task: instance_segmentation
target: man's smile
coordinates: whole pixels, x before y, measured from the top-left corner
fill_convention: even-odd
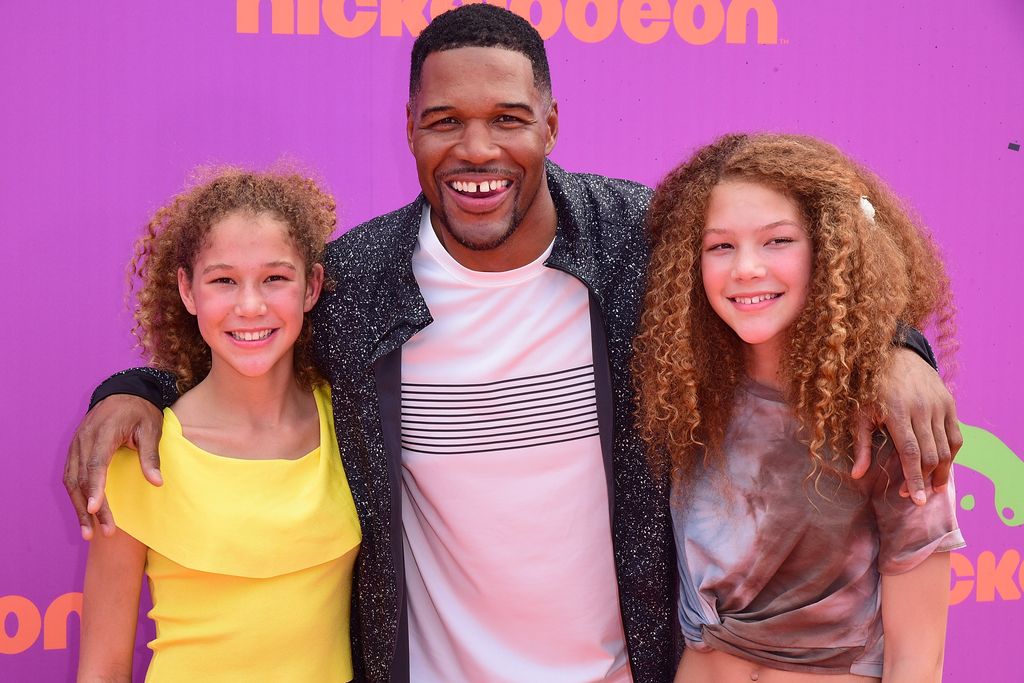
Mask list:
[[[455,180],[448,183],[451,188],[460,193],[479,196],[489,196],[497,191],[506,189],[511,185],[511,181],[506,179],[498,180],[493,180],[471,181],[461,181]]]

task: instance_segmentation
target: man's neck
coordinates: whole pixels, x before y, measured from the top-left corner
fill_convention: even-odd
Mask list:
[[[471,249],[459,243],[432,216],[431,221],[438,239],[447,252],[459,263],[466,268],[477,271],[488,272],[502,272],[522,267],[534,261],[543,254],[555,237],[557,222],[557,214],[552,197],[545,182],[529,211],[509,238],[496,248],[483,250]]]

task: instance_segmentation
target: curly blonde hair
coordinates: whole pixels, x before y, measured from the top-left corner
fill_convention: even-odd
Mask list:
[[[941,356],[947,360],[955,347],[952,294],[936,245],[913,215],[882,181],[827,143],[803,135],[735,134],[720,138],[669,173],[657,187],[647,219],[652,251],[645,306],[635,344],[634,373],[639,396],[638,423],[650,446],[652,463],[663,470],[668,467],[677,481],[693,479],[698,465],[722,467],[722,448],[738,385],[746,374],[741,340],[713,311],[705,293],[701,273],[701,245],[709,197],[714,187],[727,179],[755,182],[791,197],[800,208],[813,246],[812,273],[806,306],[790,329],[779,372],[785,397],[795,413],[808,444],[811,472],[848,476],[858,413],[879,404],[879,384],[891,360],[901,325],[932,329]],[[872,222],[859,205],[862,195],[869,198],[876,211]]]
[[[176,374],[179,393],[187,391],[207,375],[211,366],[211,351],[201,335],[196,318],[187,311],[179,295],[176,272],[181,267],[191,279],[194,265],[213,225],[231,214],[242,212],[254,215],[267,213],[286,224],[290,235],[305,264],[305,276],[310,278],[314,264],[321,261],[325,244],[336,226],[336,205],[333,197],[306,175],[285,168],[258,172],[231,167],[217,167],[195,171],[192,185],[157,211],[147,224],[144,235],[137,241],[128,273],[129,295],[135,298],[133,332],[151,365]],[[310,387],[319,377],[312,359],[310,321],[307,313],[295,347],[294,360],[296,377],[302,387]]]

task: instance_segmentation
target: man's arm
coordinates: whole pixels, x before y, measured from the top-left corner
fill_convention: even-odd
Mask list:
[[[900,458],[905,479],[900,490],[920,506],[927,500],[926,486],[929,482],[934,490],[942,490],[947,484],[953,459],[963,443],[956,414],[956,406],[952,396],[936,371],[935,358],[925,338],[914,328],[900,327],[897,341],[902,348],[897,350],[882,387],[881,421],[889,432]],[[865,415],[858,435],[852,476],[857,479],[866,473],[871,462],[871,434],[875,422]]]
[[[157,446],[161,435],[162,419],[161,409],[175,402],[177,395],[174,377],[168,373],[146,368],[138,368],[119,373],[102,383],[93,394],[90,410],[79,425],[69,447],[64,474],[64,484],[78,516],[83,538],[90,541],[94,530],[93,514],[99,523],[104,534],[110,536],[114,531],[114,520],[104,498],[106,472],[114,452],[123,445],[138,451],[143,474],[154,485],[162,484]]]

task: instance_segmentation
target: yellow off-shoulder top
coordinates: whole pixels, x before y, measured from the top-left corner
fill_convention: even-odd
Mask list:
[[[145,681],[159,682],[349,681],[353,676],[349,635],[349,621],[353,567],[361,536],[355,507],[339,455],[328,388],[319,386],[314,392],[320,420],[320,447],[296,460],[246,460],[212,455],[186,440],[174,412],[165,408],[160,450],[163,487],[154,487],[143,479],[135,452],[123,449],[113,456],[105,491],[119,528],[148,546],[146,568],[153,604],[149,615],[156,623],[156,638],[148,644],[154,653]]]

